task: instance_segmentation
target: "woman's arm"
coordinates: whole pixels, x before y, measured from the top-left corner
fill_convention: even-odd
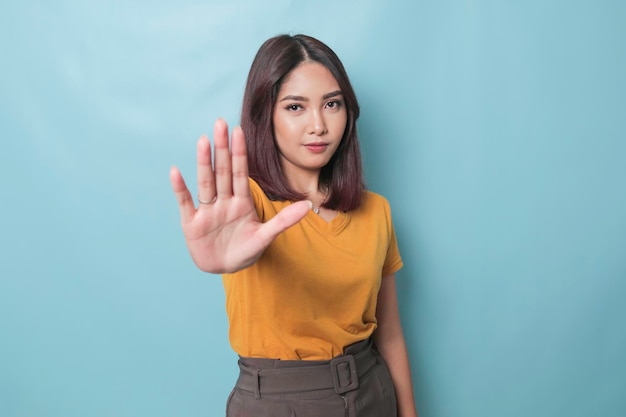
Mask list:
[[[381,354],[389,368],[396,392],[398,409],[398,417],[416,417],[417,413],[415,404],[407,349],[400,321],[396,289],[395,274],[382,277],[382,282],[378,297],[377,314],[378,327],[373,336],[376,344]]]

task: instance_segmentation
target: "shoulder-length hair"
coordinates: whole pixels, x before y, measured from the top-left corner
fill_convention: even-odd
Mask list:
[[[340,144],[329,162],[320,170],[320,186],[328,189],[328,196],[323,206],[333,210],[347,211],[355,209],[360,205],[365,187],[356,124],[360,111],[356,96],[343,65],[337,56],[328,46],[316,39],[305,35],[279,35],[268,40],[261,46],[254,59],[249,72],[244,95],[241,117],[241,126],[245,135],[248,154],[249,174],[260,186],[270,199],[296,201],[307,198],[289,186],[281,165],[279,151],[274,138],[273,113],[278,94],[282,84],[290,72],[303,62],[311,61],[319,63],[328,69],[337,81],[344,98],[347,114],[347,121],[343,137]]]

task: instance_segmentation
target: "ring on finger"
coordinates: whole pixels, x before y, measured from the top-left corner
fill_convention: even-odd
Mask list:
[[[200,197],[198,193],[197,197],[198,203],[203,204],[207,204],[207,205],[215,203],[215,202],[217,199],[217,195],[216,195],[210,200],[209,201],[203,200]]]

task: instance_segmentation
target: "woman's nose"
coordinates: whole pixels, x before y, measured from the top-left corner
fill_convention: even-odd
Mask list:
[[[326,133],[327,131],[324,119],[320,111],[312,111],[311,114],[310,120],[309,134],[320,136]]]

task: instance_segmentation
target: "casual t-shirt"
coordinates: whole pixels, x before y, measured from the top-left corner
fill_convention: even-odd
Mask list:
[[[369,337],[376,328],[376,303],[382,277],[394,273],[402,267],[388,202],[380,195],[367,191],[359,208],[349,212],[340,212],[330,223],[311,211],[297,224],[278,236],[254,265],[235,273],[223,275],[230,342],[235,352],[242,356],[281,359],[325,360],[342,354],[344,347]],[[271,201],[254,181],[250,180],[251,193],[260,220],[266,222],[292,202],[286,201]]]

